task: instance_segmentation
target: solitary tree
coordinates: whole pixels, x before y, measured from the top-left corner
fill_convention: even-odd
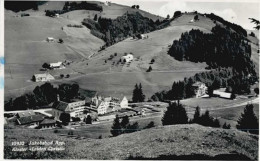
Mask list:
[[[124,116],[121,122],[122,133],[125,133],[126,129],[129,125],[129,117],[128,116]]]
[[[259,128],[258,120],[253,110],[254,108],[253,104],[248,104],[244,109],[244,113],[242,113],[240,118],[238,119],[236,127],[238,127],[236,128],[242,131],[249,132],[254,134],[258,134]]]
[[[200,108],[201,107],[197,106],[194,114],[194,119],[193,117],[192,123],[195,123],[200,124]]]
[[[98,17],[97,19],[97,14],[95,14],[94,19],[94,21],[97,21]]]
[[[175,11],[174,16],[174,18],[176,18],[180,16],[181,15],[181,11]]]
[[[92,119],[90,115],[89,114],[85,120],[85,123],[88,124],[92,124]]]
[[[45,62],[42,66],[42,68],[49,69],[50,69],[50,65],[46,63]]]
[[[194,18],[195,21],[199,20],[198,15],[195,15]]]
[[[170,15],[168,14],[166,19],[168,19],[166,20],[170,19]]]
[[[162,120],[162,124],[165,125],[183,124],[187,124],[188,122],[188,118],[185,108],[181,105],[183,104],[177,104],[175,101],[174,103],[170,103],[168,107],[167,108],[166,112],[165,112],[163,117]]]
[[[255,95],[259,95],[259,88],[258,87],[254,89],[254,92],[257,94]]]
[[[110,131],[113,136],[117,136],[121,134],[121,126],[120,121],[118,116],[116,116],[116,118],[114,120],[111,131]]]
[[[143,95],[142,86],[140,82],[139,87],[136,83],[135,88],[133,91],[132,101],[135,102],[144,102],[145,98],[145,97],[144,93]]]
[[[70,114],[66,113],[61,113],[60,118],[59,118],[65,126],[66,125],[70,122]]]

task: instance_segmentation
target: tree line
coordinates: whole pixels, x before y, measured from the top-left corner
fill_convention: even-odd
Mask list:
[[[131,14],[127,12],[122,16],[120,16],[115,19],[105,18],[101,17],[97,18],[95,15],[94,20],[87,18],[89,19],[84,19],[82,23],[84,25],[90,29],[92,34],[102,39],[106,42],[106,46],[109,46],[114,44],[125,39],[126,38],[138,34],[148,33],[157,29],[165,27],[168,25],[169,20],[158,21],[154,22],[153,20],[143,16],[138,12],[132,13]]]
[[[182,61],[186,60],[194,62],[206,62],[208,66],[207,69],[214,69],[220,67],[231,67],[240,73],[243,72],[246,74],[256,75],[255,66],[251,59],[251,46],[249,42],[245,39],[243,35],[235,32],[228,27],[224,27],[217,25],[211,29],[212,33],[208,34],[203,32],[199,30],[192,30],[188,32],[183,33],[180,39],[174,41],[168,52],[168,54],[178,60]]]
[[[94,3],[91,3],[84,1],[80,2],[81,3],[77,2],[66,2],[64,5],[62,10],[45,10],[45,15],[51,17],[55,16],[55,14],[62,14],[75,10],[91,10],[98,11],[102,12],[103,10],[102,6],[99,5]]]
[[[25,94],[14,99],[11,98],[10,100],[5,103],[4,107],[5,111],[25,110],[30,109],[36,109],[42,106],[44,106],[48,105],[53,102],[57,101],[57,96],[59,93],[60,100],[63,101],[67,102],[74,98],[76,98],[80,97],[79,92],[79,85],[77,84],[62,84],[57,87],[59,88],[54,87],[51,83],[46,83],[40,86],[36,86],[32,92]]]
[[[171,89],[167,91],[156,92],[151,98],[154,101],[177,100],[179,99],[179,100],[192,97],[195,95],[194,90],[195,89],[191,86],[196,82],[203,82],[208,88],[208,95],[211,96],[213,95],[213,90],[221,88],[226,88],[226,92],[232,93],[232,95],[239,94],[248,94],[252,91],[250,91],[250,86],[255,83],[258,79],[256,76],[251,76],[249,77],[242,72],[240,73],[230,67],[226,68],[223,68],[219,67],[219,68],[195,74],[195,75],[188,78],[185,77],[184,80],[180,81],[174,81]]]

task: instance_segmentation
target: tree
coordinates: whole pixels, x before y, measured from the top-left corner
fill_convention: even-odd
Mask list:
[[[135,9],[136,7],[136,5],[132,5],[131,8]]]
[[[61,113],[60,118],[58,118],[62,121],[63,125],[68,125],[68,124],[70,121],[70,114],[66,113]]]
[[[181,15],[181,11],[175,11],[174,16],[172,17],[176,18],[180,16]]]
[[[198,15],[195,15],[194,18],[195,21],[199,20]]]
[[[60,38],[58,42],[59,43],[63,44],[62,43],[64,42],[63,39]]]
[[[168,107],[167,108],[166,112],[165,112],[163,117],[162,120],[162,124],[165,125],[183,124],[187,124],[188,122],[188,118],[185,108],[181,105],[183,104],[177,104],[175,101],[174,103],[170,103]]]
[[[224,129],[230,129],[231,127],[231,125],[226,123],[227,122],[225,122],[222,127]]]
[[[258,120],[255,114],[253,108],[254,110],[254,108],[253,104],[248,104],[244,109],[244,113],[241,113],[241,115],[238,120],[237,123],[236,128],[242,131],[248,132],[254,134],[258,134],[259,132],[259,127]]]
[[[150,128],[155,127],[155,125],[153,121],[152,121],[145,127],[146,129]]]
[[[121,122],[122,133],[125,133],[126,131],[126,129],[129,125],[129,117],[128,116],[124,116]]]
[[[260,21],[253,18],[249,18],[251,21],[251,23],[255,23],[256,25],[256,27],[253,27],[258,30],[260,29]]]
[[[87,119],[86,117],[85,122],[87,124],[92,124],[92,119],[90,115],[87,115]]]
[[[60,74],[60,78],[64,78],[64,74]]]
[[[196,108],[192,122],[193,123],[201,124],[200,123],[200,108],[198,105]]]
[[[139,130],[139,126],[138,122],[136,122],[131,125],[129,124],[127,128],[126,132],[129,133],[135,132]]]
[[[150,65],[146,72],[151,72],[152,71],[152,67]]]
[[[257,94],[255,95],[259,95],[259,88],[258,87],[254,89],[254,92]]]
[[[112,128],[110,131],[112,135],[112,136],[116,136],[120,135],[122,131],[120,130],[122,130],[121,127],[120,121],[118,116],[116,116],[116,118],[114,120],[113,124],[111,128]]]
[[[44,63],[42,66],[42,68],[49,69],[50,69],[50,65],[48,63]]]
[[[141,7],[138,5],[136,5],[136,9],[139,9]]]
[[[150,64],[152,64],[156,61],[153,59],[152,59],[151,60]]]
[[[139,87],[136,83],[135,88],[133,91],[132,101],[135,102],[144,102],[145,98],[145,97],[144,93],[143,95],[142,86],[140,82]]]
[[[66,78],[69,78],[71,76],[68,74],[67,73]]]
[[[170,19],[170,15],[168,14],[166,19],[169,20]]]
[[[97,21],[98,20],[97,15],[98,14],[95,14],[94,19],[94,21]]]

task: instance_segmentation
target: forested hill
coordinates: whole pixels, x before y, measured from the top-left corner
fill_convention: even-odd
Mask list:
[[[152,97],[152,100],[173,100],[193,97],[195,91],[191,90],[192,84],[198,81],[206,84],[209,89],[207,93],[211,96],[214,89],[222,88],[226,88],[226,92],[232,93],[232,98],[235,98],[235,94],[249,94],[252,85],[258,82],[259,77],[256,71],[258,67],[253,61],[251,48],[252,44],[248,39],[247,32],[241,26],[228,22],[221,18],[211,14],[210,16],[216,25],[211,29],[211,33],[205,33],[199,30],[193,30],[183,33],[182,34],[179,40],[174,40],[168,52],[169,55],[180,61],[189,61],[197,63],[200,62],[206,62],[208,66],[205,68],[211,70],[210,72],[205,72],[199,73],[192,77],[186,78],[182,81],[177,82],[173,82],[172,88],[168,91],[163,91],[155,93]],[[197,15],[195,15],[194,19],[198,24],[200,21]]]
[[[221,27],[220,25],[216,25],[216,26],[212,28],[212,34],[206,34],[198,30],[192,30],[183,34],[179,40],[174,40],[173,44],[169,50],[168,54],[172,56],[176,59],[181,61],[188,60],[194,62],[207,62],[209,69],[213,68],[224,67],[232,67],[236,70],[241,73],[242,72],[246,75],[251,74],[256,76],[255,67],[253,63],[250,58],[251,56],[251,46],[249,42],[244,38],[244,36],[239,33],[235,32],[230,29],[226,27]]]
[[[82,23],[84,25],[90,29],[92,34],[102,39],[108,44],[105,45],[109,46],[128,37],[138,34],[148,33],[157,29],[159,29],[165,27],[169,24],[170,20],[159,21],[158,19],[155,23],[153,20],[143,16],[138,12],[132,13],[128,13],[128,12],[121,16],[117,17],[116,19],[112,19],[99,17],[99,18],[95,17],[93,21],[93,19],[84,19]]]

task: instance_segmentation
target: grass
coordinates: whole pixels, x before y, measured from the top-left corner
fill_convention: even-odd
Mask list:
[[[101,139],[88,139],[84,140],[62,137],[47,131],[36,132],[38,130],[16,129],[6,129],[4,134],[5,136],[5,158],[37,158],[49,158],[53,159],[57,158],[62,159],[117,159],[127,159],[131,156],[136,157],[155,159],[162,155],[169,156],[177,155],[178,156],[186,156],[194,154],[200,154],[212,157],[222,154],[240,154],[254,160],[258,158],[258,136],[252,135],[235,130],[228,130],[213,128],[209,128],[197,125],[177,125],[171,126],[157,127],[133,133],[121,135],[117,137]],[[65,142],[65,151],[57,152],[54,154],[50,153],[36,154],[25,152],[18,156],[15,152],[10,153],[10,142],[17,140],[22,140],[26,142],[33,139],[36,140],[45,140],[43,141],[57,140]],[[19,135],[17,135],[17,131],[19,131]]]

